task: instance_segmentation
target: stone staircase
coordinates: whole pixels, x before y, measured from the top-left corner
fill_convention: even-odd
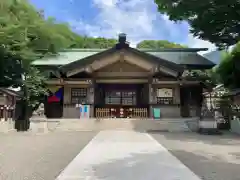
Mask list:
[[[99,119],[101,120],[95,119],[61,119],[55,129],[55,131],[90,131],[111,130],[133,130],[142,132],[149,131],[159,131],[180,132],[191,131],[188,126],[186,122],[190,120],[192,121],[195,119],[187,119],[183,118],[175,119],[163,119],[159,120],[145,119],[129,119],[125,118],[127,119]]]
[[[197,126],[197,119],[191,118],[186,118],[164,119],[159,120],[147,119],[129,119],[125,118],[121,119],[120,118],[116,119],[93,119],[95,118],[89,119],[39,119],[41,118],[33,120],[32,118],[29,131],[35,133],[61,132],[64,131],[90,131],[113,130],[132,130],[142,132],[150,131],[151,132],[185,132],[194,131]],[[14,130],[13,125],[15,124],[12,122],[0,122],[0,132],[8,132]]]

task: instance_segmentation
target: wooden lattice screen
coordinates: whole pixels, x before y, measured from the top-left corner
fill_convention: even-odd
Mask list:
[[[148,109],[146,108],[127,108],[129,109],[124,109],[125,113],[126,113],[124,117],[125,118],[148,118]],[[95,110],[95,114],[96,118],[116,118],[116,114],[113,114],[117,111],[113,110],[115,108],[96,108]]]

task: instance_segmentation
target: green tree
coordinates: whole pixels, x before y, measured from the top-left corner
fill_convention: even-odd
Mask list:
[[[235,44],[239,41],[240,37],[239,33],[240,25],[239,21],[240,13],[240,0],[204,0],[200,1],[192,0],[154,0],[158,7],[159,12],[169,15],[170,19],[175,21],[179,21],[186,20],[190,24],[191,30],[190,30],[193,35],[202,39],[207,40],[215,44],[220,48],[224,48]]]
[[[27,130],[29,127],[29,113],[34,105],[36,97],[40,102],[40,98],[45,92],[43,81],[43,76],[35,69],[30,66],[32,60],[39,56],[43,56],[48,53],[55,53],[58,48],[59,38],[56,38],[53,33],[56,33],[47,27],[49,27],[42,17],[28,2],[23,0],[17,1],[11,0],[13,1],[1,1],[0,4],[0,53],[0,74],[1,72],[0,81],[2,87],[15,86],[20,86],[24,91],[24,97],[22,103],[22,112],[20,117],[21,121],[17,121],[17,128],[23,130]],[[22,76],[26,77],[22,80]]]
[[[27,0],[10,0],[6,1],[0,1],[0,78],[0,86],[3,87],[16,86],[21,87],[24,92],[24,97],[22,103],[23,107],[21,116],[18,118],[23,121],[17,121],[16,127],[26,131],[29,127],[29,117],[31,113],[43,99],[47,92],[44,82],[46,79],[42,72],[31,66],[31,62],[37,58],[50,55],[57,55],[57,53],[63,49],[74,47],[77,48],[106,48],[113,45],[116,41],[112,39],[96,38],[91,38],[79,35],[71,31],[71,30],[67,24],[56,23],[53,18],[44,19],[42,11],[38,12],[33,6],[29,4]]]
[[[85,36],[80,36],[75,34],[75,38],[76,37],[71,46],[71,48],[87,48],[104,49],[113,47],[117,42],[117,40],[113,39],[108,39],[100,37],[96,38],[89,37]]]
[[[232,51],[233,52],[226,53],[222,60],[216,69],[216,72],[219,78],[219,81],[225,85],[225,87],[232,89],[233,88],[240,88],[240,83],[239,79],[240,75],[240,61],[239,63],[240,55],[240,43],[238,43]]]
[[[212,87],[216,86],[218,82],[218,78],[217,75],[213,69],[209,69],[211,70],[193,70],[185,71],[182,76],[183,79],[190,80],[196,80],[200,81],[204,83],[210,87]]]
[[[137,48],[155,49],[168,48],[183,48],[187,47],[179,44],[178,44],[170,42],[166,40],[145,40],[141,41],[141,42],[137,44]]]

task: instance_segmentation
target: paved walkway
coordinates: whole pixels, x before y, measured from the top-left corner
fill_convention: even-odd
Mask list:
[[[89,143],[61,173],[58,177],[57,180],[97,180],[131,180],[135,179],[140,180],[187,180],[185,179],[194,180],[201,180],[195,174],[172,155],[161,145],[148,134],[130,131],[102,131]]]

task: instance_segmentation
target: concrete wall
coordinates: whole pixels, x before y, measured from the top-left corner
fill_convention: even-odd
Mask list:
[[[172,85],[166,84],[153,84],[152,87],[153,88],[152,101],[153,105],[150,106],[150,117],[153,117],[153,108],[160,108],[161,116],[161,118],[176,118],[181,116],[180,109],[180,92],[179,85],[175,84],[170,84]],[[159,88],[169,88],[173,89],[173,105],[157,105],[157,89]]]
[[[234,120],[232,120],[231,123],[231,131],[235,133],[240,134],[240,121],[236,119]]]
[[[153,117],[153,108],[160,108],[161,116],[161,118],[177,118],[181,117],[180,111],[180,107],[176,105],[151,105],[149,109],[150,109],[150,117]]]
[[[75,106],[76,105],[71,105],[67,106],[65,105],[63,109],[63,118],[68,118],[73,119],[80,118],[80,108]],[[94,109],[93,105],[90,105],[90,109],[89,112],[90,110],[89,114],[90,112],[90,117],[93,117],[94,115]]]
[[[71,88],[87,88],[88,86],[89,85],[84,85],[78,84],[80,85],[64,85],[64,97],[63,104],[64,102],[63,114],[63,118],[79,118],[79,109],[78,107],[77,109],[75,104],[71,104]]]

